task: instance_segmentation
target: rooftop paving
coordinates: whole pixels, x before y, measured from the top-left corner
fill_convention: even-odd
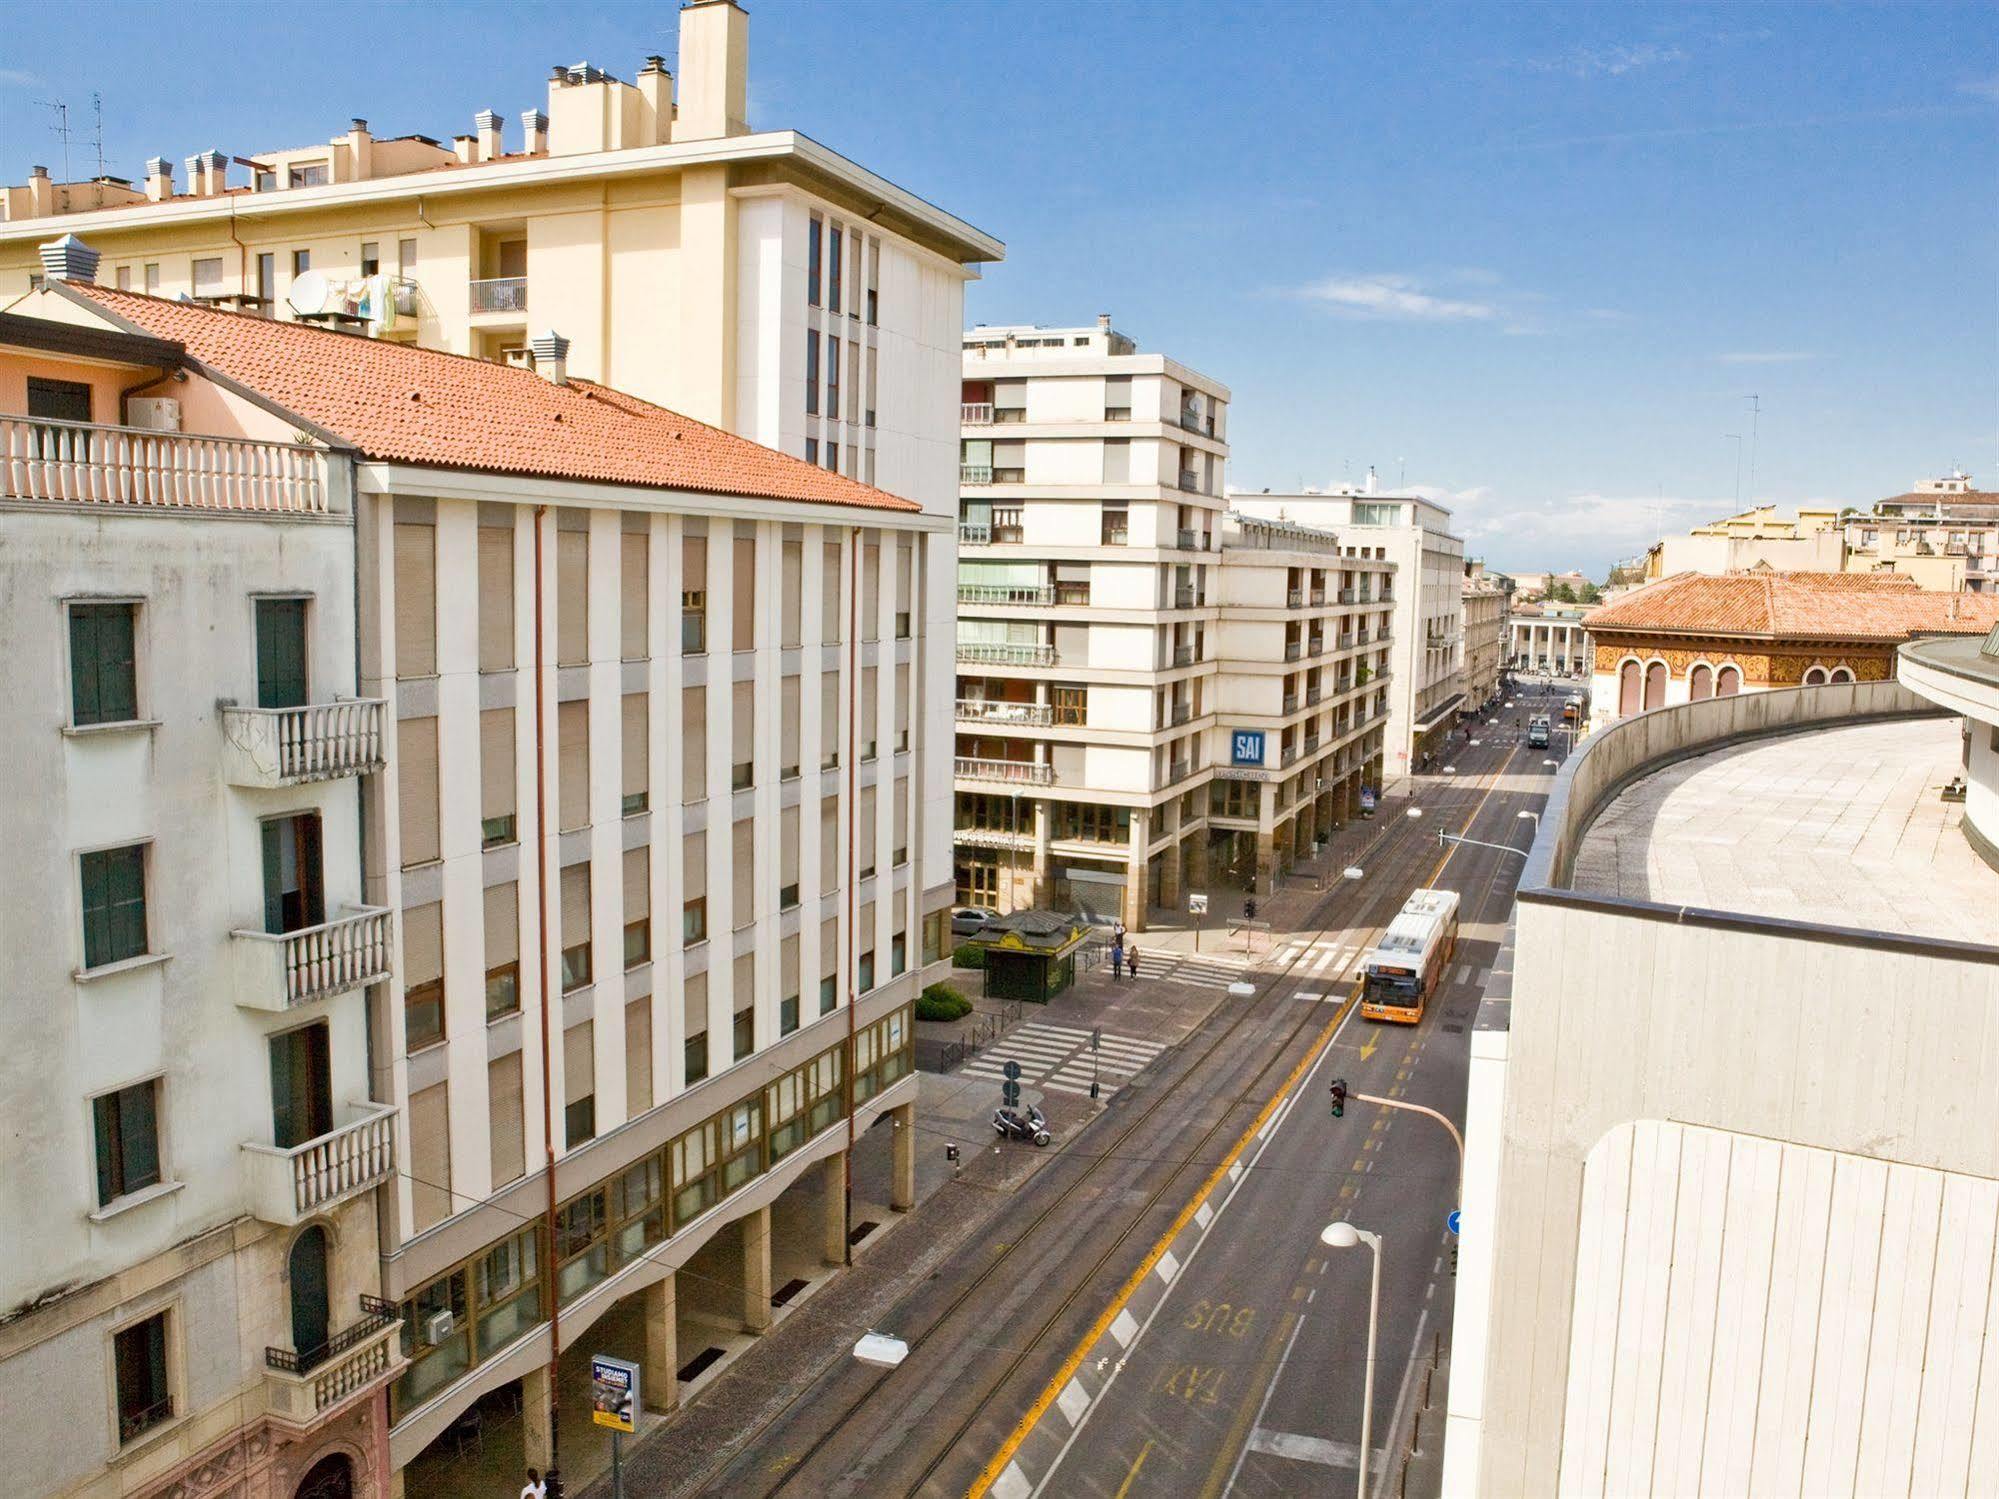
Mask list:
[[[1999,873],[1981,861],[1962,835],[1963,804],[1942,802],[1939,792],[1960,770],[1960,719],[1939,718],[1854,725],[1747,742],[1681,761],[1632,784],[1612,801],[1583,837],[1571,886],[1581,892],[1990,945],[1999,941]]]

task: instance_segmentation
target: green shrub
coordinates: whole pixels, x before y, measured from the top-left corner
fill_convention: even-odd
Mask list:
[[[955,1021],[970,1013],[973,1008],[972,1002],[950,984],[939,983],[930,985],[923,990],[915,1005],[916,1019],[930,1021]]]
[[[982,945],[973,943],[962,943],[955,947],[952,958],[955,967],[970,969],[983,969],[985,961],[985,950]]]

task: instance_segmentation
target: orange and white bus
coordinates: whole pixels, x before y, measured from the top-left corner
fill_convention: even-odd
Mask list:
[[[1414,1025],[1422,1020],[1428,1000],[1443,983],[1457,940],[1460,897],[1456,891],[1425,888],[1413,892],[1365,961],[1361,1013],[1364,1018]]]

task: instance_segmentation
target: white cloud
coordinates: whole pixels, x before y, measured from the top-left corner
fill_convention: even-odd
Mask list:
[[[1578,78],[1622,75],[1658,66],[1686,62],[1691,54],[1677,45],[1650,43],[1623,44],[1614,43],[1596,46],[1581,46],[1554,57],[1528,60],[1526,66],[1536,71],[1565,73]]]
[[[1987,77],[1965,82],[1960,85],[1960,91],[1999,104],[1999,72]]]
[[[1301,287],[1298,294],[1340,315],[1365,319],[1428,322],[1488,321],[1501,315],[1498,307],[1490,303],[1437,295],[1424,289],[1415,278],[1395,273],[1329,277]]]
[[[1769,365],[1793,363],[1808,361],[1817,357],[1814,353],[1797,351],[1737,351],[1720,353],[1713,356],[1716,362],[1729,365]]]
[[[1495,567],[1527,570],[1578,566],[1594,577],[1602,577],[1613,563],[1640,554],[1663,533],[1678,532],[1732,512],[1730,498],[1615,496],[1595,492],[1522,500],[1509,498],[1484,485],[1458,490],[1418,483],[1399,492],[1418,494],[1453,511],[1453,530],[1464,539],[1467,556],[1482,556]]]
[[[24,87],[39,85],[42,81],[37,75],[24,70],[9,68],[0,68],[0,84],[12,85]]]

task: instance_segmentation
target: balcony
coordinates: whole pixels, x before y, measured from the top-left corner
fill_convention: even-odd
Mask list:
[[[1339,589],[1337,600],[1340,604],[1352,604],[1356,602],[1356,589],[1349,587]]]
[[[992,699],[958,699],[955,705],[955,720],[963,722],[983,722],[1029,726],[1049,726],[1052,721],[1050,705],[1044,703],[1020,702]]]
[[[347,1111],[355,1117],[328,1133],[288,1149],[255,1142],[242,1144],[252,1214],[261,1222],[288,1227],[394,1177],[396,1166],[394,1107],[372,1102],[350,1104]]]
[[[994,408],[991,402],[961,402],[961,425],[991,425],[994,420]]]
[[[1108,546],[1123,546],[1128,544],[1129,533],[1127,520],[1120,518],[1113,522],[1107,518],[1100,530],[1100,544]]]
[[[1322,699],[1322,689],[1316,685],[1307,689],[1305,696],[1305,701],[1308,706],[1318,704]]]
[[[1296,661],[1300,659],[1303,653],[1303,641],[1296,639],[1290,639],[1285,642],[1284,651],[1284,660],[1289,661]]]
[[[1357,637],[1353,631],[1340,633],[1336,638],[1336,650],[1342,651],[1353,648],[1357,642]]]
[[[1029,606],[1046,605],[1054,601],[1054,590],[1048,585],[960,584],[957,589],[958,603],[963,604]]]
[[[389,974],[392,937],[389,911],[382,908],[362,908],[317,925],[279,934],[247,930],[234,930],[235,1002],[242,1008],[278,1013],[376,981]]]
[[[1193,493],[1201,493],[1199,475],[1193,471],[1181,470],[1178,476],[1178,487],[1181,491]]]
[[[117,426],[0,416],[0,499],[87,503],[143,508],[188,508],[214,511],[324,515],[331,510],[319,450],[301,444],[140,430]]]
[[[1046,786],[1054,784],[1052,766],[1038,762],[956,757],[954,775],[960,779],[992,781],[1018,785]]]
[[[1195,648],[1191,645],[1182,645],[1175,647],[1173,654],[1173,666],[1178,667],[1184,667],[1192,665],[1196,661]]]
[[[1281,751],[1280,768],[1288,767],[1294,764],[1299,757],[1299,750],[1296,744],[1286,745]]]
[[[1320,735],[1315,732],[1306,734],[1304,741],[1304,753],[1308,755],[1317,751],[1320,746]]]
[[[1304,590],[1294,588],[1287,591],[1286,603],[1287,607],[1296,609],[1303,606],[1305,598]]]
[[[1326,636],[1315,633],[1308,638],[1307,647],[1307,656],[1315,658],[1326,652]]]
[[[994,483],[992,465],[961,464],[960,473],[960,484],[975,485],[987,485]]]
[[[1299,699],[1296,693],[1286,693],[1282,700],[1280,716],[1288,716],[1297,711],[1299,704]]]
[[[1176,547],[1181,550],[1203,550],[1199,533],[1192,529],[1178,529],[1176,535]]]
[[[222,710],[225,779],[230,785],[267,789],[368,773],[381,769],[385,762],[383,738],[384,701],[377,699],[342,699],[330,703],[272,709],[229,706]]]
[[[1058,580],[1054,585],[1054,603],[1059,606],[1081,607],[1089,605],[1091,596],[1091,584],[1087,581]]]
[[[1327,595],[1323,589],[1315,589],[1310,596],[1310,605],[1315,608],[1324,607],[1327,601]]]
[[[1176,585],[1174,592],[1174,607],[1182,609],[1193,607],[1196,601],[1196,595],[1193,586],[1188,584]]]
[[[958,529],[960,545],[986,545],[992,542],[992,526],[985,524],[960,522]]]
[[[961,642],[956,645],[956,660],[961,663],[1036,666],[1047,667],[1055,664],[1055,652],[1053,644],[1036,644],[1001,642]]]
[[[1185,724],[1191,719],[1191,703],[1181,702],[1172,705],[1169,716],[1169,727],[1177,727]]]
[[[1187,778],[1192,772],[1193,767],[1191,759],[1179,759],[1172,762],[1169,768],[1167,784],[1174,784]]]
[[[277,1421],[298,1431],[314,1427],[361,1392],[377,1387],[398,1371],[403,1362],[397,1342],[402,1320],[394,1303],[364,1294],[360,1297],[361,1318],[316,1349],[301,1351],[266,1347],[265,1393],[268,1413]]]
[[[523,277],[499,277],[473,280],[469,283],[470,295],[470,313],[475,314],[524,314],[527,310],[527,279]]]

